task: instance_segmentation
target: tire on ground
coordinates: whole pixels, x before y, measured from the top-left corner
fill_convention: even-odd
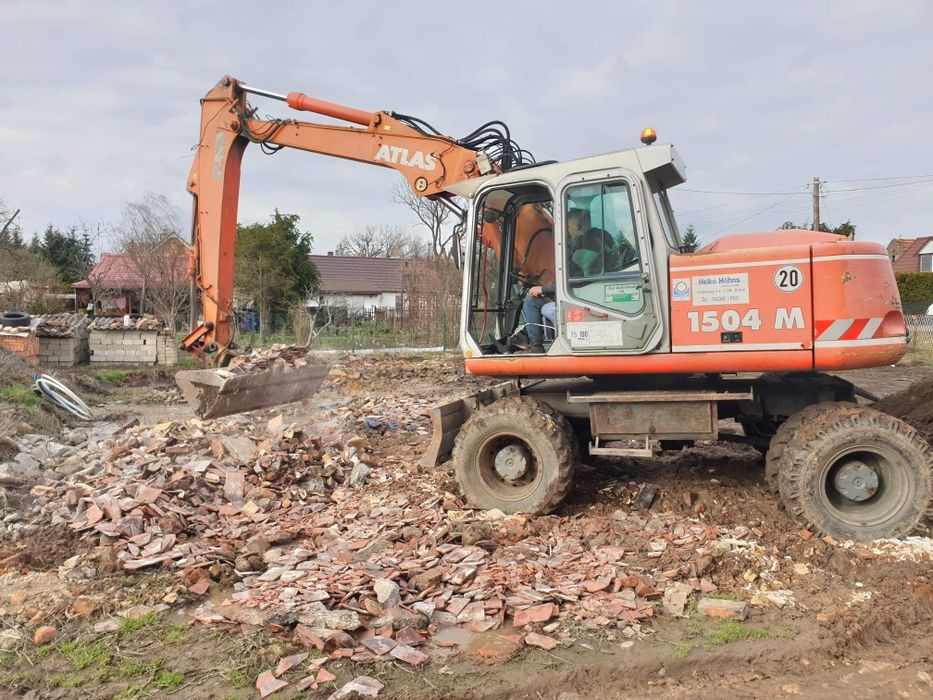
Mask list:
[[[905,422],[876,410],[847,403],[817,405],[805,409],[806,419],[794,434],[788,436],[773,467],[776,471],[779,491],[785,508],[815,532],[858,541],[904,536],[924,525],[933,501],[933,452],[924,438]],[[878,475],[878,483],[873,495],[862,500],[852,500],[836,489],[835,475],[849,460],[868,465]]]
[[[453,452],[454,471],[462,493],[470,504],[485,509],[497,508],[508,514],[522,512],[540,514],[551,512],[563,501],[571,485],[573,469],[579,459],[579,452],[573,432],[564,416],[547,404],[528,396],[511,396],[496,401],[472,415],[459,432]],[[498,477],[493,466],[496,451],[508,443],[522,444],[529,452],[534,476],[521,484],[514,484]]]

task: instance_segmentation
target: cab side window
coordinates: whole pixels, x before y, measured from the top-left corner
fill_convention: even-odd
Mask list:
[[[638,313],[643,307],[642,282],[641,278],[642,262],[637,236],[631,189],[624,180],[571,186],[565,194],[564,227],[567,277],[570,294],[582,301],[602,305],[627,313]]]

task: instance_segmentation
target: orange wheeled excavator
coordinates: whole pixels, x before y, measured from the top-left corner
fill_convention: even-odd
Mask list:
[[[865,540],[902,535],[925,527],[933,499],[933,457],[926,441],[904,422],[856,402],[857,387],[830,372],[892,364],[905,354],[907,335],[891,264],[882,245],[819,232],[795,230],[725,236],[694,253],[683,252],[668,192],[685,181],[685,167],[672,145],[656,145],[653,130],[642,132],[643,146],[571,161],[539,163],[516,144],[504,122],[488,122],[461,139],[446,136],[423,120],[389,111],[367,112],[292,93],[280,96],[225,76],[202,100],[200,138],[187,186],[195,198],[189,272],[200,294],[204,320],[183,341],[183,348],[218,368],[237,350],[232,343],[234,266],[240,162],[251,141],[269,152],[288,147],[395,169],[418,195],[441,202],[462,216],[463,291],[460,342],[468,373],[503,379],[490,389],[437,407],[433,412],[434,436],[423,463],[434,466],[451,455],[463,496],[475,507],[537,513],[553,511],[567,494],[582,449],[592,456],[650,457],[666,447],[716,439],[743,440],[765,453],[766,481],[787,508],[811,529],[845,539]],[[219,415],[303,398],[318,389],[327,367],[315,365],[265,374],[225,376],[222,369],[179,373],[179,382],[205,415]],[[283,100],[293,109],[327,116],[345,124],[321,124],[289,119],[258,119],[248,95]],[[743,435],[719,431],[722,420],[737,422]]]

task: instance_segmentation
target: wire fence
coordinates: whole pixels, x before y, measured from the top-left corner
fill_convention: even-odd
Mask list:
[[[271,313],[261,324],[258,312],[244,310],[237,313],[235,341],[240,347],[266,346],[277,343],[306,345],[315,350],[374,350],[421,347],[448,349],[457,347],[459,336],[460,310],[460,273],[448,259],[415,259],[407,262],[401,275],[402,293],[397,296],[396,308],[356,308],[328,303],[312,308],[299,304],[286,311]]]
[[[919,349],[933,349],[933,315],[905,315],[905,322],[911,337],[910,344],[912,348]]]

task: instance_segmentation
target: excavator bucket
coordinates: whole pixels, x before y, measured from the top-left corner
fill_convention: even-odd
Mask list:
[[[203,419],[219,417],[261,408],[289,403],[302,400],[317,392],[330,370],[328,365],[322,363],[299,366],[276,366],[266,369],[238,373],[223,369],[183,370],[176,373],[176,381],[183,395],[196,414]]]

